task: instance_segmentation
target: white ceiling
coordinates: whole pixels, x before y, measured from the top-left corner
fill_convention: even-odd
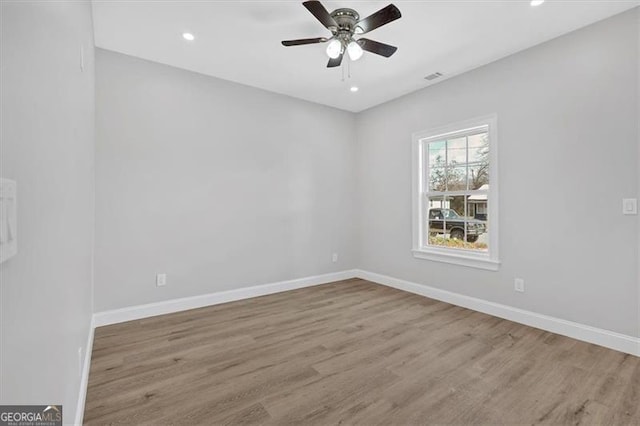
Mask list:
[[[290,47],[282,47],[280,40],[326,36],[330,33],[303,7],[301,1],[93,1],[93,9],[96,46],[182,68],[354,112],[360,111],[429,85],[424,76],[438,71],[445,75],[440,81],[639,5],[640,1],[571,1],[549,0],[540,7],[531,7],[528,0],[495,1],[393,1],[403,14],[402,18],[367,34],[367,38],[398,46],[396,54],[388,59],[367,52],[360,60],[351,64],[351,78],[342,80],[343,68],[326,69],[325,44]],[[368,1],[347,0],[322,2],[329,11],[342,7],[355,8],[363,18],[387,5],[391,1]],[[187,42],[180,36],[184,31],[196,35],[195,41]],[[361,88],[356,94],[348,90],[353,84]]]

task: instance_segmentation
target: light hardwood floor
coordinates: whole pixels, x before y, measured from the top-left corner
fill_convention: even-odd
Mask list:
[[[337,424],[388,425],[421,424],[640,424],[640,358],[639,358],[365,281],[356,279],[99,328],[95,337],[84,420],[88,424],[130,423],[135,424],[266,424],[333,425]]]

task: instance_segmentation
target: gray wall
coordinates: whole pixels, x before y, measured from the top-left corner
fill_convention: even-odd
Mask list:
[[[622,198],[638,197],[638,13],[634,10],[362,113],[357,117],[359,173],[360,267],[370,271],[630,335],[640,335],[638,312],[638,216],[622,216]],[[500,194],[500,249],[502,265],[498,273],[416,259],[411,255],[411,133],[491,113],[498,113]],[[526,293],[520,294],[513,291],[514,276],[526,279]]]
[[[1,94],[0,175],[18,181],[18,255],[0,266],[0,404],[64,404],[64,422],[73,422],[78,394],[79,370],[78,348],[85,348],[92,312],[92,256],[94,185],[94,69],[91,11],[89,2],[1,2]],[[84,49],[85,71],[80,70],[80,46]]]
[[[96,258],[95,311],[100,311],[355,268],[353,221],[355,178],[355,122],[352,114],[128,56],[98,49],[96,79],[96,160]],[[168,285],[156,288],[155,275],[159,272],[168,273]],[[339,252],[339,261],[333,264],[331,255]]]
[[[637,47],[638,72],[637,103],[637,116],[638,132],[637,136],[638,144],[638,190],[640,193],[640,6],[635,9],[636,13],[636,19],[638,23],[637,40],[638,40]],[[640,223],[638,229],[638,246],[639,244],[637,261],[638,275],[638,324],[638,334],[640,337]]]

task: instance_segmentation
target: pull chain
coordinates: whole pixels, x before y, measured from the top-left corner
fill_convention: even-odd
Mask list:
[[[350,64],[351,62],[349,58],[348,57],[342,62],[341,67],[342,76],[341,81],[344,82],[345,82],[345,63],[346,61],[347,73],[347,79],[351,80]]]

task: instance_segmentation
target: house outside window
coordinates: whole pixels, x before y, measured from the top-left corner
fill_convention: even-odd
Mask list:
[[[414,257],[497,271],[499,265],[498,250],[498,228],[497,117],[493,115],[415,133],[413,139],[413,251]]]

